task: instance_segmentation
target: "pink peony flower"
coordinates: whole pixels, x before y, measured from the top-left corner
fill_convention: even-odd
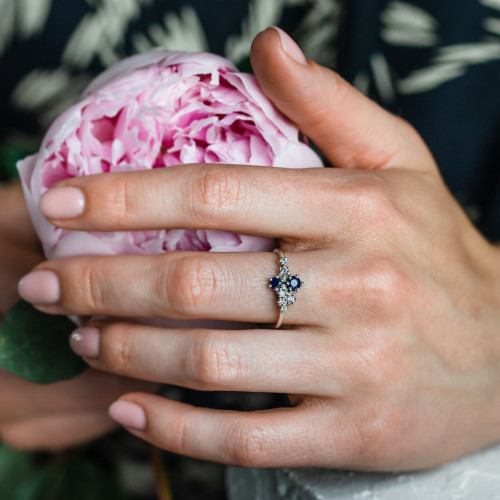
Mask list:
[[[322,167],[321,159],[302,141],[298,129],[279,113],[261,91],[253,76],[241,73],[227,60],[211,54],[153,52],[127,59],[101,74],[88,88],[81,101],[70,108],[59,117],[48,131],[38,154],[19,162],[18,166],[28,206],[47,258],[81,255],[149,254],[175,250],[228,251],[264,251],[272,249],[274,242],[269,239],[210,230],[174,230],[101,233],[70,231],[52,226],[39,212],[38,203],[42,194],[57,182],[73,177],[110,172],[122,172],[153,169],[188,163],[212,163],[249,164],[279,167]]]

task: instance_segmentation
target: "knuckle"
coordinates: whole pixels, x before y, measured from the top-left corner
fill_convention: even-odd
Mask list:
[[[415,127],[407,120],[398,115],[393,114],[392,117],[396,124],[396,126],[401,135],[409,139],[416,139],[420,142],[422,142],[421,136]]]
[[[162,289],[159,295],[161,297],[167,296],[167,301],[174,312],[181,317],[188,315],[198,317],[200,313],[213,307],[218,285],[217,274],[210,259],[197,255],[196,257],[186,256],[178,259],[172,267],[170,272],[166,275],[166,283],[161,283]]]
[[[168,448],[177,453],[184,455],[189,455],[191,446],[190,446],[192,431],[191,426],[189,424],[189,419],[185,414],[179,413],[172,418],[168,420],[166,428],[154,431],[154,437],[156,437],[160,443],[165,442],[165,438],[169,440],[168,444]]]
[[[190,183],[191,201],[190,205],[194,216],[197,220],[200,220],[209,226],[216,224],[222,218],[231,214],[239,203],[242,196],[242,186],[240,177],[234,169],[225,168],[220,166],[208,165],[204,165],[194,170],[194,182]]]
[[[228,457],[232,464],[238,466],[251,468],[265,465],[266,457],[266,433],[260,425],[255,423],[244,422],[235,424],[229,433],[226,445]]]
[[[394,436],[405,436],[409,431],[404,415],[388,405],[375,404],[367,413],[358,427],[358,432],[357,449],[355,452],[361,461],[372,466],[379,468],[396,464],[401,458],[404,452],[401,448],[404,440],[394,439]]]
[[[402,269],[393,261],[385,257],[381,257],[374,259],[370,259],[365,268],[361,271],[360,286],[363,300],[366,308],[377,314],[384,313],[395,314],[399,311],[403,311],[406,300],[409,296],[408,289],[408,284],[406,276]]]
[[[241,371],[241,366],[240,357],[234,345],[218,337],[217,333],[213,332],[203,332],[192,345],[190,354],[187,358],[187,371],[199,388],[223,388],[229,386],[238,378]]]
[[[368,175],[359,176],[353,185],[351,195],[356,201],[355,205],[360,215],[371,225],[375,222],[380,224],[381,222],[388,223],[393,219],[395,209],[388,187],[386,180],[381,176],[374,173],[367,173]]]
[[[102,335],[100,361],[106,363],[114,373],[119,374],[130,373],[130,370],[133,365],[134,341],[134,336],[131,325],[123,324],[106,326],[102,331]]]
[[[132,199],[131,194],[132,190],[130,184],[129,177],[121,175],[121,176],[114,177],[110,180],[109,193],[110,195],[108,199],[110,205],[107,210],[113,216],[113,220],[126,222],[135,211],[131,204]]]
[[[98,313],[102,307],[104,298],[100,283],[101,272],[96,265],[90,261],[83,264],[78,272],[80,279],[74,281],[80,285],[76,288],[80,291],[78,303],[82,306],[83,305],[85,313]]]

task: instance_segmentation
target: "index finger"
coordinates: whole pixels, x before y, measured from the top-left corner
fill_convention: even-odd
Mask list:
[[[340,232],[349,230],[349,216],[343,208],[349,201],[349,184],[359,173],[320,168],[294,169],[215,164],[191,164],[145,171],[101,174],[65,180],[44,194],[40,202],[40,210],[56,226],[74,230],[101,231],[172,229],[212,229],[265,237],[296,238],[301,235],[308,239],[324,237],[331,221]]]

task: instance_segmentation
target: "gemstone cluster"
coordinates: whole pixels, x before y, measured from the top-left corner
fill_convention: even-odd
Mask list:
[[[286,312],[289,305],[293,304],[297,301],[295,295],[304,283],[300,280],[298,275],[291,275],[288,265],[288,259],[282,256],[279,260],[279,275],[269,279],[269,287],[274,290],[278,297],[278,305],[282,313]]]

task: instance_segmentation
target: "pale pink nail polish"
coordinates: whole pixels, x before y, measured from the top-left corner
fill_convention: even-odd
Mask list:
[[[79,356],[94,359],[99,356],[100,338],[100,331],[98,328],[90,327],[81,327],[73,332],[70,337],[70,346],[74,353]]]
[[[84,194],[80,189],[73,187],[52,188],[41,197],[39,205],[40,210],[47,218],[58,219],[65,219],[77,217],[83,213],[85,206],[85,199]]]
[[[24,276],[18,283],[18,292],[21,298],[28,302],[38,305],[48,305],[57,303],[60,298],[60,286],[58,277],[55,272],[46,270],[32,272]]]
[[[272,25],[272,29],[276,30],[280,37],[283,50],[296,62],[305,66],[307,66],[307,60],[302,51],[293,39],[284,31],[282,29]]]
[[[111,405],[109,409],[109,416],[118,423],[125,427],[138,430],[144,430],[147,424],[145,412],[139,405],[123,400],[118,400]]]

